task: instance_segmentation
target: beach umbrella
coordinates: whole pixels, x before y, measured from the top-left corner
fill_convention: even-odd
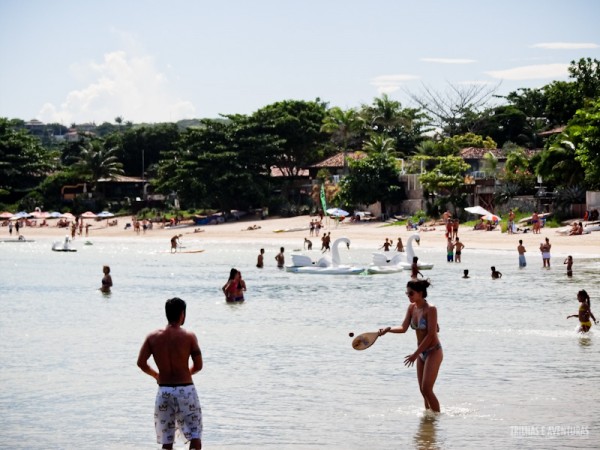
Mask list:
[[[32,217],[31,214],[30,214],[25,211],[22,211],[17,213],[10,218],[10,220],[19,220]]]
[[[10,212],[4,212],[0,213],[0,219],[10,219],[14,214]]]
[[[486,214],[481,217],[483,220],[488,220],[493,222],[497,222],[501,220],[501,217],[497,215],[490,213]]]
[[[350,214],[346,211],[342,209],[338,208],[331,208],[326,210],[326,213],[331,216],[338,217],[345,217],[349,215]]]
[[[468,207],[464,208],[464,210],[470,213],[477,215],[484,215],[491,214],[489,211],[480,206],[476,206],[472,207]]]
[[[52,218],[51,219],[55,218],[59,218],[61,217],[61,213],[56,211],[49,213],[48,218]]]
[[[44,219],[49,217],[49,213],[48,212],[44,212],[38,211],[37,210],[29,214],[36,219]]]
[[[81,218],[94,218],[99,217],[96,214],[90,211],[87,211],[81,214]]]
[[[107,218],[114,217],[114,214],[107,211],[103,211],[99,213],[98,212],[97,217],[102,218]]]
[[[70,220],[74,220],[75,218],[76,217],[72,214],[68,212],[66,213],[64,213],[59,216],[60,218],[64,218]]]

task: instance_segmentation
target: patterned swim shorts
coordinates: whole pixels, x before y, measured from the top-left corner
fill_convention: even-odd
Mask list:
[[[155,402],[155,410],[154,417],[158,444],[170,444],[174,443],[176,431],[179,430],[187,442],[192,439],[201,439],[202,431],[202,414],[201,407],[195,386],[192,384],[181,386],[159,386]]]

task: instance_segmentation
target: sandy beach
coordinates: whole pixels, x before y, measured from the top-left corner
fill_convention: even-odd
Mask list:
[[[291,249],[302,248],[305,237],[311,239],[315,247],[320,246],[320,237],[310,237],[308,226],[313,217],[305,215],[288,218],[269,218],[265,220],[243,220],[215,225],[199,226],[189,223],[172,228],[155,224],[152,230],[136,234],[132,227],[125,229],[126,224],[132,223],[132,216],[118,217],[118,226],[108,226],[106,220],[99,222],[88,219],[91,224],[88,237],[76,235],[76,239],[113,238],[150,239],[164,239],[166,248],[172,235],[181,234],[182,242],[191,235],[196,238],[229,242],[252,243],[259,247],[263,245],[294,245]],[[516,250],[520,238],[531,256],[536,255],[541,241],[548,237],[552,246],[552,253],[557,256],[567,255],[593,257],[600,256],[600,231],[578,236],[566,236],[558,234],[555,228],[542,229],[540,234],[527,233],[509,234],[495,230],[490,232],[471,229],[463,226],[459,230],[458,234],[465,247],[465,252],[469,249],[496,250]],[[332,219],[325,218],[322,232],[331,232],[333,239],[344,236],[350,239],[355,246],[380,248],[386,237],[396,242],[400,236],[405,244],[407,239],[414,232],[406,230],[405,226],[396,226],[377,221],[357,223],[337,223]],[[19,232],[28,239],[45,238],[62,239],[67,233],[67,229],[55,227],[55,221],[48,221],[49,227],[24,227]],[[444,226],[436,226],[421,232],[421,247],[445,249],[446,242]],[[3,240],[9,238],[8,227],[2,227]]]

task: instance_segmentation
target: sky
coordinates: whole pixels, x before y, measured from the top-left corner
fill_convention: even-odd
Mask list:
[[[182,119],[218,117],[222,114],[250,114],[265,106],[282,100],[320,100],[345,109],[369,104],[384,93],[404,107],[415,106],[410,95],[420,96],[426,88],[444,95],[453,87],[485,84],[502,96],[521,88],[537,88],[556,80],[568,80],[569,62],[585,57],[600,59],[600,3],[596,0],[319,0],[0,0],[0,117],[63,123],[112,122],[118,117],[136,123],[174,122]]]

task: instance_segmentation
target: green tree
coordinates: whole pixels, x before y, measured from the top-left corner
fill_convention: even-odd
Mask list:
[[[369,205],[379,201],[382,205],[382,211],[387,211],[386,205],[399,202],[405,198],[403,187],[399,180],[399,173],[395,159],[386,152],[373,152],[363,159],[349,161],[349,174],[341,180],[339,196],[343,204],[352,205],[364,204]]]
[[[573,119],[568,125],[567,130],[574,138],[576,149],[576,159],[581,165],[585,174],[585,181],[588,187],[592,189],[600,189],[600,99],[591,103],[589,107],[578,111]]]
[[[546,183],[555,186],[572,186],[580,183],[585,177],[585,172],[581,164],[576,158],[576,150],[574,142],[577,138],[567,129],[551,142],[548,147],[542,151],[535,166],[535,173],[543,178]]]
[[[348,172],[347,160],[346,155],[350,145],[353,139],[360,134],[364,122],[356,110],[350,109],[345,111],[338,107],[329,109],[322,123],[321,130],[331,135],[331,140],[344,154],[344,173]]]
[[[380,97],[374,99],[372,105],[362,105],[359,115],[363,121],[362,132],[367,135],[379,134],[394,139],[396,148],[394,149],[399,155],[406,156],[415,153],[417,145],[425,139],[424,135],[426,131],[429,131],[427,127],[427,117],[420,109],[408,108],[403,108],[400,102],[392,100],[385,94]]]
[[[97,189],[97,182],[101,179],[112,179],[119,175],[123,175],[122,165],[116,156],[117,148],[106,148],[103,141],[96,139],[88,141],[82,149],[77,162],[74,166],[82,176],[90,182],[92,191],[95,192]]]
[[[466,205],[466,194],[463,189],[464,183],[464,175],[471,168],[462,158],[454,156],[437,157],[433,158],[429,157],[417,156],[414,160],[431,160],[435,162],[434,168],[424,174],[420,175],[419,179],[427,196],[433,196],[434,203],[431,207],[433,213],[438,214],[440,210],[448,203],[452,204],[456,213],[456,208]]]
[[[6,196],[6,202],[14,202],[36,186],[54,167],[58,154],[45,149],[37,138],[30,135],[26,130],[15,127],[14,122],[4,118],[0,118],[0,192]]]

